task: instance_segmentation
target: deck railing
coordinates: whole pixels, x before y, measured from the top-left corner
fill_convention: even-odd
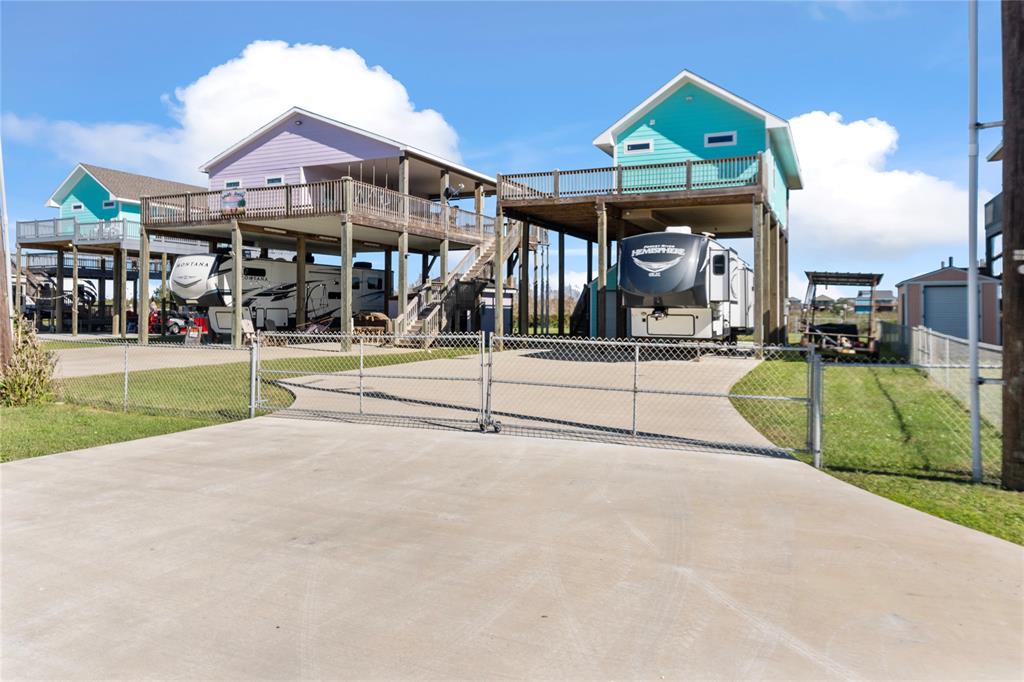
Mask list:
[[[104,257],[88,254],[80,254],[78,258],[78,265],[80,270],[88,270],[101,271],[105,273],[113,273],[115,257],[111,255]],[[26,268],[31,270],[40,269],[56,269],[58,260],[57,253],[33,253],[24,255],[24,264]],[[73,254],[63,253],[63,265],[65,270],[73,270],[74,260]],[[161,270],[161,261],[156,259],[150,261],[150,272],[159,275]],[[138,259],[133,257],[128,260],[128,272],[133,273],[138,271]]]
[[[251,220],[342,214],[344,210],[344,182],[340,179],[284,186],[244,188],[244,205],[227,204],[220,191],[148,197],[142,198],[142,213],[145,224],[151,226],[173,226],[219,222],[242,217]],[[352,213],[354,217],[405,225],[442,236],[449,234],[481,238],[480,231],[493,233],[494,217],[481,216],[454,206],[449,206],[447,225],[445,206],[441,203],[401,193],[388,188],[352,180]]]
[[[761,183],[761,155],[755,155],[717,159],[638,165],[622,165],[610,167],[504,175],[499,178],[499,198],[503,201],[570,198],[577,197],[699,190],[755,186]]]
[[[18,241],[23,243],[66,241],[83,246],[105,244],[123,244],[127,242],[135,242],[135,249],[141,237],[141,223],[133,220],[120,219],[101,221],[79,222],[73,217],[18,222],[16,228]],[[206,247],[206,242],[186,238],[153,234],[150,238],[151,245],[158,248],[162,245],[170,245],[190,247]]]

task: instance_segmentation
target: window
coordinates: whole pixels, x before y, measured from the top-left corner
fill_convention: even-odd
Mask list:
[[[704,142],[706,147],[733,146],[737,145],[737,135],[736,131],[728,131],[726,132],[718,132],[705,134]]]
[[[361,289],[361,279],[358,277],[353,277],[352,282],[352,290],[357,290]]]
[[[336,291],[331,291],[329,292],[328,293],[328,299],[340,299],[341,297],[341,293]]]
[[[106,200],[108,201],[104,201],[102,205],[103,209],[114,209],[116,206],[116,202],[112,200]]]
[[[71,206],[71,210],[74,211],[79,211],[83,210],[84,207],[82,203],[72,203]]]
[[[224,184],[224,189],[236,189],[241,187],[241,180],[227,180]]]
[[[284,184],[284,180],[283,176],[278,175],[276,176],[267,176],[264,183],[268,186],[276,186]]]
[[[264,268],[244,267],[243,270],[243,275],[249,277],[266,277],[266,271]]]
[[[383,277],[371,277],[367,279],[368,289],[373,290],[383,290]]]
[[[726,271],[726,259],[724,254],[715,254],[712,259],[712,274],[717,276],[724,275]]]
[[[654,145],[653,141],[647,140],[649,141],[626,142],[624,149],[624,153],[628,154],[639,153],[648,153],[653,151]]]

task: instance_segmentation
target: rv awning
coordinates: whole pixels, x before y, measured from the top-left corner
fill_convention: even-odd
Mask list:
[[[881,273],[857,273],[827,272],[805,271],[809,284],[829,286],[877,286],[880,282],[883,276]]]

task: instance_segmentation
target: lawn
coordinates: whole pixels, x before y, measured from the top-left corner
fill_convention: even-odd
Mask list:
[[[57,399],[63,402],[21,408],[4,408],[0,413],[3,440],[2,461],[6,461],[127,440],[246,418],[248,414],[250,382],[248,361],[215,365],[135,371],[128,374],[128,412],[124,411],[124,376],[122,372],[65,379],[58,382]],[[359,357],[325,352],[308,357],[267,360],[261,364],[262,369],[274,372],[263,375],[260,389],[263,402],[257,413],[264,414],[289,406],[293,400],[291,392],[274,385],[273,380],[311,374],[358,370]],[[430,359],[449,358],[479,352],[474,345],[417,351],[365,355],[363,366],[367,369]]]
[[[985,475],[984,484],[971,485],[969,418],[966,408],[916,369],[906,368],[853,366],[840,363],[826,365],[824,372],[823,433],[823,462],[827,473],[872,492],[951,521],[1024,545],[1024,495],[998,488],[1001,460],[999,434],[993,426],[983,422],[982,447]],[[806,422],[800,410],[773,408],[771,403],[733,399],[734,404],[744,417],[777,445],[799,448],[806,442]],[[805,396],[807,367],[803,362],[765,361],[734,386],[732,393]]]
[[[161,415],[143,415],[103,410],[85,406],[53,403],[32,406],[0,409],[0,462],[5,462],[185,430],[208,425],[215,422],[204,418]]]

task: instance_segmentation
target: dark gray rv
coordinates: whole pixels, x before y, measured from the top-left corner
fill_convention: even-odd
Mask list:
[[[735,339],[736,335],[748,333],[753,329],[753,272],[735,251],[708,236],[692,234],[688,227],[671,227],[662,232],[623,238],[619,245],[618,282],[623,306],[627,309],[628,336],[693,339]]]

